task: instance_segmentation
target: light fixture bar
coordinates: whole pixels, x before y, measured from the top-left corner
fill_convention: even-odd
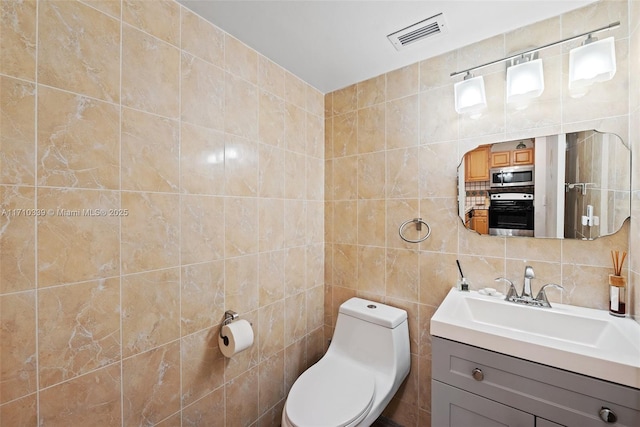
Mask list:
[[[619,20],[606,26],[602,27],[570,37],[554,42],[538,47],[521,52],[496,60],[463,70],[454,72],[450,74],[450,77],[454,77],[458,75],[463,74],[482,68],[498,63],[503,62],[525,55],[542,50],[546,48],[550,47],[570,41],[593,34],[617,28],[621,25]]]

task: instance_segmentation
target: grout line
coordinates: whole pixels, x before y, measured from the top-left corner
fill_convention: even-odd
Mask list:
[[[179,388],[178,392],[180,420],[180,426],[182,426],[183,420],[183,370],[183,355],[182,348],[183,344],[182,315],[182,284],[183,278],[182,273],[183,269],[182,264],[182,208],[183,204],[182,179],[182,171],[181,152],[182,136],[181,132],[182,126],[182,63],[183,59],[182,38],[182,25],[184,10],[183,5],[178,5],[179,9],[178,38],[178,49],[179,53],[178,70],[178,115],[177,119],[178,145],[178,239],[178,313],[179,347],[178,345],[179,357]]]
[[[124,414],[125,410],[124,397],[124,365],[123,361],[124,345],[123,314],[123,285],[122,230],[123,220],[121,216],[119,219],[119,283],[119,321],[120,343],[120,358],[119,362],[120,372],[120,410],[121,426],[125,426],[125,421]],[[123,37],[124,33],[123,28],[123,3],[121,0],[120,5],[120,13],[119,22],[120,26],[119,67],[119,118],[120,122],[119,131],[120,141],[119,188],[118,195],[120,208],[122,208],[122,149],[123,107],[123,94],[122,87],[123,65],[123,52],[124,42]]]
[[[39,338],[39,312],[38,308],[39,304],[39,280],[38,267],[39,263],[38,252],[38,221],[36,216],[34,219],[34,256],[35,290],[34,294],[35,300],[35,340],[36,378],[36,419],[39,426],[42,421],[40,413],[40,383],[39,379],[40,375]],[[40,2],[36,2],[35,21],[35,69],[34,84],[35,88],[34,111],[34,206],[37,210],[38,206],[38,113],[39,91],[38,87],[39,45],[39,18]]]

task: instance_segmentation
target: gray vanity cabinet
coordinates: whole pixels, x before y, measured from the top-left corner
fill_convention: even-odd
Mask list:
[[[640,390],[551,367],[434,336],[432,342],[432,427],[524,426],[529,427],[601,427],[609,425],[620,427],[640,427]],[[610,422],[602,421],[608,417]]]

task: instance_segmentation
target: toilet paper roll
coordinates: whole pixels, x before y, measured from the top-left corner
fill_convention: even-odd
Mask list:
[[[219,347],[223,355],[228,358],[248,348],[253,344],[254,336],[253,330],[251,325],[247,320],[241,319],[223,326],[221,330],[222,337],[218,336]],[[227,337],[226,341],[223,337]]]

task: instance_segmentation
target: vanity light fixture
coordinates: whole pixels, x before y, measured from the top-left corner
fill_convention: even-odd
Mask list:
[[[451,78],[464,74],[464,80],[454,85],[456,111],[460,114],[471,113],[472,118],[479,117],[480,111],[487,107],[482,76],[471,78],[471,72],[475,70],[499,63],[526,57],[546,48],[584,37],[588,37],[584,45],[570,51],[570,75],[569,86],[572,96],[584,95],[587,89],[592,83],[609,80],[616,74],[614,37],[610,37],[601,41],[594,41],[593,34],[617,28],[621,25],[618,21],[599,28],[509,56],[450,74]],[[544,89],[544,83],[541,59],[534,59],[520,63],[515,63],[507,69],[507,101],[519,104],[528,99],[534,98],[540,95]],[[471,89],[474,84],[476,89]]]
[[[569,92],[572,97],[582,97],[593,83],[606,81],[612,79],[616,72],[616,62],[614,37],[609,37],[601,41],[589,34],[587,38],[581,46],[571,50],[569,56]]]
[[[527,105],[527,101],[541,95],[544,90],[544,77],[542,59],[534,59],[537,55],[537,51],[529,55],[522,55],[519,57],[511,60],[511,65],[507,69],[507,84],[506,88],[507,94],[507,103],[516,105],[516,109],[524,109]]]
[[[471,73],[467,72],[463,81],[459,82],[454,85],[455,99],[455,109],[460,114],[468,114],[472,118],[478,118],[487,105],[484,81],[483,76],[473,77]]]

